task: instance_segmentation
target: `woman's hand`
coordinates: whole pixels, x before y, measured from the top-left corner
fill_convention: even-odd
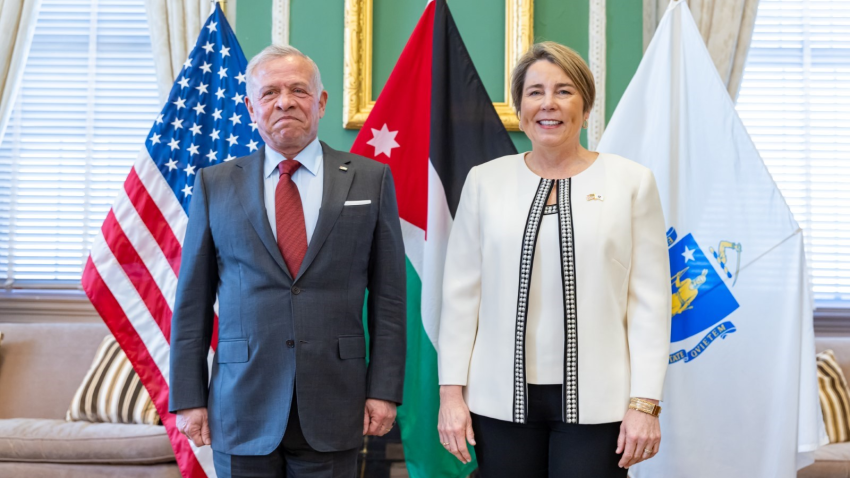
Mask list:
[[[443,446],[462,462],[466,464],[472,460],[467,447],[467,441],[474,446],[475,442],[470,413],[468,408],[464,401],[462,393],[462,387],[458,385],[446,385],[440,387],[440,404],[438,429],[441,442]]]
[[[659,419],[649,414],[630,409],[628,409],[621,425],[616,454],[623,454],[618,466],[627,468],[652,457],[658,453],[661,437]]]

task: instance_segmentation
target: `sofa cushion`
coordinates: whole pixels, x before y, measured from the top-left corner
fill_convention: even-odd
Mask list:
[[[129,423],[159,425],[161,420],[149,395],[126,355],[112,334],[105,337],[95,353],[94,360],[73,397],[70,407],[66,415],[66,420],[111,423]]]
[[[834,443],[819,447],[814,453],[814,457],[815,461],[850,461],[850,442],[843,443]]]
[[[3,323],[0,316],[0,327],[5,335],[0,350],[0,418],[31,418],[64,419],[69,403],[87,370],[98,346],[109,332],[103,321],[92,323]]]
[[[77,464],[71,465],[51,463],[0,462],[0,477],[31,478],[166,478],[183,478],[176,463],[148,465],[127,465]]]
[[[37,419],[0,419],[0,461],[70,463],[125,464],[148,464],[174,462],[175,457],[164,427],[155,425],[139,425],[78,422],[68,422],[61,420]]]
[[[817,354],[817,373],[819,388],[819,397],[827,434],[831,443],[837,443],[850,441],[850,391],[844,375],[831,349]]]

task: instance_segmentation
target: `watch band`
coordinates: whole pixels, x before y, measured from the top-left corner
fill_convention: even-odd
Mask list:
[[[660,406],[648,401],[637,398],[631,398],[628,408],[657,417],[660,415],[661,410]]]

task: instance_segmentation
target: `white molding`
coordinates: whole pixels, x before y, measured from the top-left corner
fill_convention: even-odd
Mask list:
[[[77,290],[15,290],[0,291],[0,323],[53,322],[101,322],[100,318],[83,291]]]
[[[272,44],[279,45],[289,45],[290,15],[290,0],[274,0],[273,4],[272,19]]]
[[[605,101],[607,48],[606,35],[606,0],[590,0],[589,39],[589,65],[594,77],[596,93],[595,101],[588,120],[587,142],[589,151],[595,150],[601,138],[605,128],[605,116],[606,108]]]

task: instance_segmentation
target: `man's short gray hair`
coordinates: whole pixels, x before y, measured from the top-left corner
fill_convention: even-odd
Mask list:
[[[267,61],[294,56],[305,59],[313,66],[313,76],[312,81],[317,93],[323,92],[323,86],[319,69],[316,63],[309,57],[293,46],[288,46],[271,45],[265,48],[251,59],[246,68],[246,89],[249,96],[253,98],[254,86],[253,78],[256,68]]]

